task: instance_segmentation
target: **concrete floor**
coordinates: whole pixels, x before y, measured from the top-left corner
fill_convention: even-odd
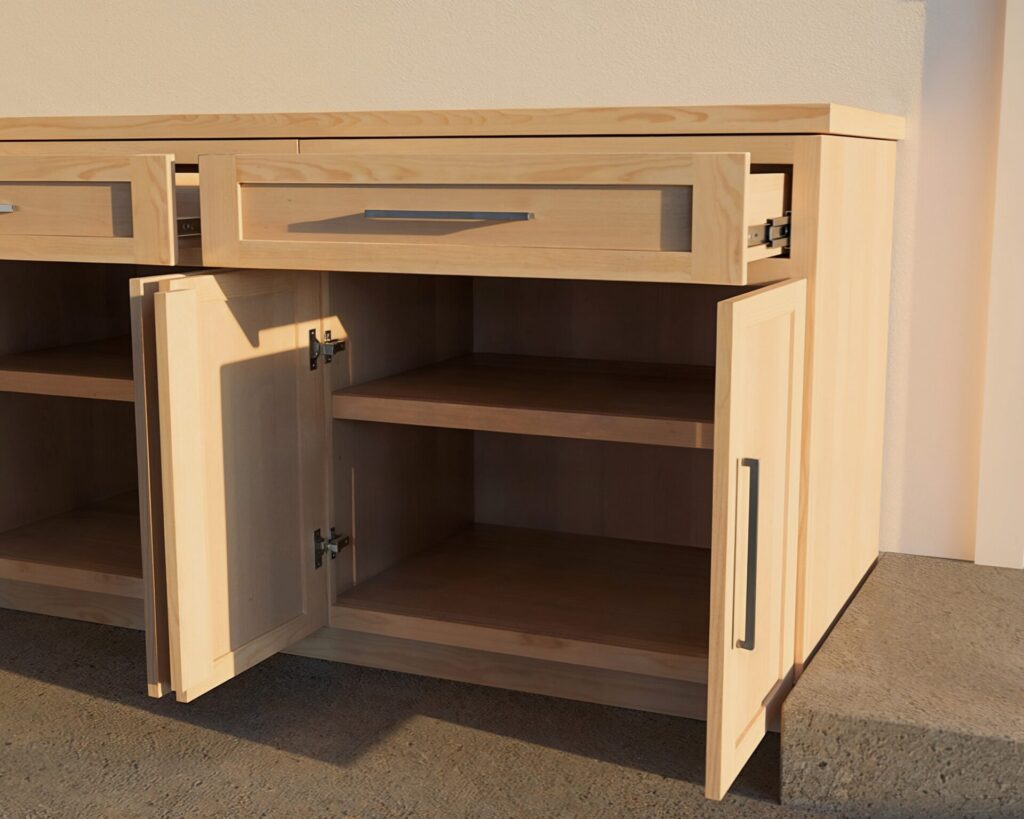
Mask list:
[[[786,701],[783,710],[783,795],[787,803],[869,817],[1024,817],[1024,571],[981,566],[965,562],[898,554],[885,554]]]
[[[174,816],[542,817],[789,817],[822,815],[779,806],[779,738],[769,735],[722,804],[703,800],[704,723],[280,655],[189,705],[145,697],[144,637],[138,632],[0,610],[0,817]]]

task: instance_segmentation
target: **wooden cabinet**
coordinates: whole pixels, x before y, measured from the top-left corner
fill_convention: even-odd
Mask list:
[[[777,716],[781,701],[876,555],[894,133],[891,118],[766,107],[741,126],[735,108],[694,110],[689,132],[676,108],[637,135],[631,117],[595,112],[511,121],[497,134],[494,117],[452,116],[427,135],[381,115],[378,133],[362,119],[261,119],[155,125],[82,123],[82,136],[118,142],[72,143],[0,141],[0,194],[28,179],[32,205],[0,232],[0,278],[11,296],[0,308],[0,411],[10,454],[0,466],[0,605],[146,629],[149,693],[189,702],[279,651],[708,720],[706,794],[720,799]],[[139,228],[158,211],[165,226],[184,201],[201,210],[203,232],[186,255],[166,231],[158,259]],[[129,176],[139,164],[161,170],[162,188]],[[33,125],[0,121],[0,133],[33,140]],[[222,269],[159,269],[189,259]],[[40,447],[63,464],[56,481]],[[165,153],[135,155],[143,139]],[[49,337],[53,324],[66,328],[64,345]]]

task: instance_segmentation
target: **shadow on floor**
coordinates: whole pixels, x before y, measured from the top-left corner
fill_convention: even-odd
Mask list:
[[[110,704],[122,705],[198,729],[203,729],[346,769],[405,730],[411,721],[426,721],[437,737],[421,732],[422,751],[443,767],[468,757],[475,762],[499,752],[503,760],[488,760],[497,773],[514,765],[551,765],[551,753],[531,760],[532,746],[558,752],[574,764],[579,759],[601,762],[588,777],[637,777],[634,772],[677,783],[688,799],[699,799],[703,781],[705,726],[700,722],[279,654],[186,706],[168,697],[158,701],[145,696],[144,638],[140,632],[0,610],[0,712],[26,696],[24,678],[82,694]],[[734,815],[778,814],[779,782],[779,742],[773,733],[761,745],[733,787],[730,798],[741,797],[748,809]],[[17,677],[23,678],[17,697],[6,695],[19,686]],[[453,734],[447,725],[471,729]]]

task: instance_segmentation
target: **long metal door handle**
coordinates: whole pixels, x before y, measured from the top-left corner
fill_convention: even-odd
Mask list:
[[[534,218],[534,214],[530,212],[476,211],[443,211],[421,210],[386,210],[366,209],[363,214],[366,219],[395,219],[428,220],[490,221],[527,221]]]
[[[15,211],[17,207],[13,204],[5,203],[0,203],[0,213],[11,213]]]
[[[756,600],[758,527],[759,473],[759,460],[751,458],[743,458],[740,465],[750,469],[749,486],[747,554],[746,597],[744,639],[737,640],[737,648],[753,651],[755,647],[756,621]]]

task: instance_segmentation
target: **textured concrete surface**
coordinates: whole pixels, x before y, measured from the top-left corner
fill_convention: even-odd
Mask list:
[[[785,804],[835,809],[853,816],[1024,816],[1024,572],[923,557],[885,554],[784,705],[782,743],[782,797]]]
[[[761,746],[724,803],[703,801],[704,723],[280,655],[189,705],[147,699],[141,633],[0,610],[0,817],[182,816],[535,817],[795,817],[821,814],[778,805],[778,739],[771,735]]]

